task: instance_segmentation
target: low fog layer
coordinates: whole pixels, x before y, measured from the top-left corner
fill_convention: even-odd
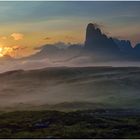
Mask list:
[[[22,70],[7,72],[0,75],[0,84],[1,82],[0,91],[0,108],[11,107],[16,107],[25,105],[30,107],[32,106],[36,106],[57,104],[65,102],[75,102],[92,103],[99,106],[103,107],[107,106],[108,107],[133,108],[138,108],[140,104],[139,105],[140,95],[139,93],[140,89],[140,68],[134,67],[129,68],[97,67],[84,67],[86,68],[79,67],[75,68],[61,67],[54,68],[49,68],[37,70],[24,71]]]
[[[123,57],[119,55],[114,55],[114,57],[111,53],[110,55],[99,52],[87,50],[85,48],[83,45],[75,44],[68,46],[66,45],[68,44],[63,44],[64,48],[58,48],[55,43],[54,45],[47,45],[40,47],[42,48],[37,48],[39,51],[35,54],[28,57],[21,58],[19,59],[15,59],[8,56],[9,57],[6,56],[2,58],[0,58],[0,73],[7,71],[15,70],[20,69],[27,70],[34,69],[38,69],[48,67],[59,67],[63,66],[72,67],[77,67],[96,66],[112,66],[116,67],[123,66],[135,66],[140,67],[139,58],[136,57],[136,58],[124,55]]]

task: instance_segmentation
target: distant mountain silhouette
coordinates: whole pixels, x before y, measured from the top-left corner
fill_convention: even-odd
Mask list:
[[[138,43],[137,45],[136,43],[135,49],[140,49],[140,43]]]
[[[136,44],[136,45],[133,50],[134,55],[139,56],[140,58],[140,43]]]
[[[102,33],[100,29],[95,25],[91,23],[89,23],[86,30],[86,36],[85,45],[86,49],[92,50],[95,51],[103,51],[104,53],[108,52],[109,53],[113,53],[113,52],[117,53],[119,50],[118,46],[117,45],[112,38],[107,37],[106,35]]]
[[[83,45],[79,44],[67,44],[63,43],[48,45],[50,44],[47,44],[38,48],[39,52],[23,59],[29,59],[33,60],[42,59],[48,58],[54,62],[57,62],[70,61],[73,59],[75,59],[82,56],[87,56],[91,58],[92,62],[106,61],[112,60],[111,61],[115,60],[120,61],[124,60],[129,61],[135,61],[140,60],[140,44],[138,44],[133,48],[130,41],[128,40],[120,40],[116,38],[113,38],[109,37],[103,33],[102,32],[100,28],[95,24],[91,23],[90,22],[87,26],[86,31],[86,35],[85,42]]]
[[[126,53],[132,53],[133,49],[130,41],[129,40],[125,40],[113,39],[115,43],[116,43],[119,48],[121,52]]]
[[[66,47],[62,48],[58,48],[57,45],[58,44],[52,44],[54,45],[48,44],[42,46],[38,48],[37,49],[37,50],[41,50],[40,51],[30,56],[23,58],[20,59],[24,60],[22,59],[26,60],[24,59],[29,60],[27,59],[34,60],[39,60],[47,58],[51,59],[53,63],[54,62],[65,61],[73,59],[81,55],[83,51],[82,48],[83,47],[79,44],[72,44]]]
[[[96,25],[97,24],[89,23],[87,26],[86,32],[85,49],[85,50],[89,50],[91,53],[95,54],[95,53],[99,55],[101,59],[108,58],[112,58],[112,60],[115,56],[115,59],[120,60],[140,60],[140,43],[138,44],[133,48],[130,41],[128,40],[120,40],[116,38],[114,39],[110,37],[108,37],[104,34],[102,32]]]

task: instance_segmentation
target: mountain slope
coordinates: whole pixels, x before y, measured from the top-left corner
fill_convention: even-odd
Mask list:
[[[65,102],[83,102],[83,103],[87,102],[92,103],[98,106],[106,106],[108,105],[112,107],[131,108],[136,108],[139,106],[140,96],[139,92],[140,90],[140,68],[134,67],[74,67],[55,67],[53,68],[48,68],[37,70],[33,70],[27,71],[19,70],[0,74],[0,84],[1,82],[0,91],[0,107],[9,107],[20,104],[32,106],[41,106],[46,104],[53,105]]]

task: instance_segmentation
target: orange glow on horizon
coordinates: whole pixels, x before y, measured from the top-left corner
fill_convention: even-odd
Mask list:
[[[6,55],[12,56],[11,55],[13,51],[13,49],[9,47],[6,47],[0,46],[0,57],[4,57]]]

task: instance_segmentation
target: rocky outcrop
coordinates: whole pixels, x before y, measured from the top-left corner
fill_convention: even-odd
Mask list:
[[[86,49],[97,51],[104,52],[109,52],[107,53],[112,52],[110,53],[114,52],[115,52],[115,53],[119,51],[119,48],[118,47],[112,38],[107,37],[106,35],[102,33],[100,29],[95,25],[91,23],[89,23],[86,30],[86,36],[85,45]]]

